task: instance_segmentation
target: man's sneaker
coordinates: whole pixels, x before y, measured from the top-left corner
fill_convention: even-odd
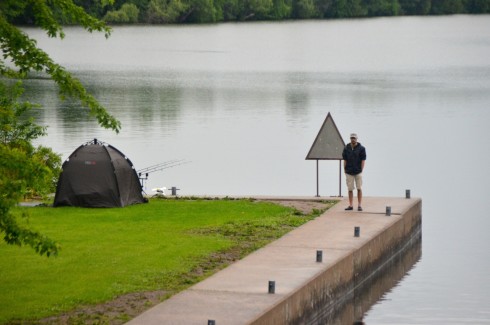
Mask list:
[[[353,208],[354,207],[350,206],[344,209],[347,211],[353,210]]]
[[[363,211],[362,207],[360,205],[358,208],[358,211]]]

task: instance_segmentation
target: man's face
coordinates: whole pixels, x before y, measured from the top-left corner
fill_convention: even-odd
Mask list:
[[[353,137],[351,137],[350,140],[352,145],[356,145],[357,143],[357,138]]]

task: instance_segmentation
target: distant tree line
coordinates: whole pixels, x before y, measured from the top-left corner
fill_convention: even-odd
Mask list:
[[[94,0],[74,0],[74,2],[94,17],[112,24],[128,24],[135,23],[158,24],[199,23],[209,23],[233,21],[303,19],[319,19],[365,17],[409,15],[441,15],[465,13],[470,14],[490,13],[490,0],[114,0],[112,4],[108,1]],[[16,17],[16,24],[31,24],[29,10],[25,15]]]

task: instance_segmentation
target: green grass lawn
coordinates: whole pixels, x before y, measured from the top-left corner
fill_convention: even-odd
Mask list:
[[[82,305],[104,302],[126,293],[153,290],[165,290],[173,294],[200,280],[224,265],[219,263],[209,266],[210,255],[239,248],[241,256],[279,237],[293,228],[309,220],[315,216],[301,216],[293,209],[268,203],[245,200],[151,200],[149,204],[136,205],[123,208],[103,209],[74,208],[70,207],[58,208],[43,207],[27,208],[30,216],[27,221],[32,228],[38,230],[61,244],[62,249],[58,257],[41,257],[28,247],[9,246],[0,241],[0,324],[15,320],[38,319],[70,310]],[[195,269],[206,265],[203,272],[196,274]]]

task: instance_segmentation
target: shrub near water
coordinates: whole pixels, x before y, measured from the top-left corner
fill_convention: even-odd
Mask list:
[[[153,200],[148,204],[137,205],[124,208],[104,209],[70,208],[51,208],[45,207],[29,208],[30,217],[27,222],[35,229],[58,241],[63,248],[57,258],[41,257],[28,248],[21,248],[0,242],[0,324],[16,319],[34,319],[58,314],[84,304],[93,304],[109,300],[126,293],[159,289],[174,293],[198,281],[228,262],[220,259],[212,261],[214,256],[232,251],[239,257],[269,242],[315,216],[298,216],[294,209],[268,203],[245,200]]]

